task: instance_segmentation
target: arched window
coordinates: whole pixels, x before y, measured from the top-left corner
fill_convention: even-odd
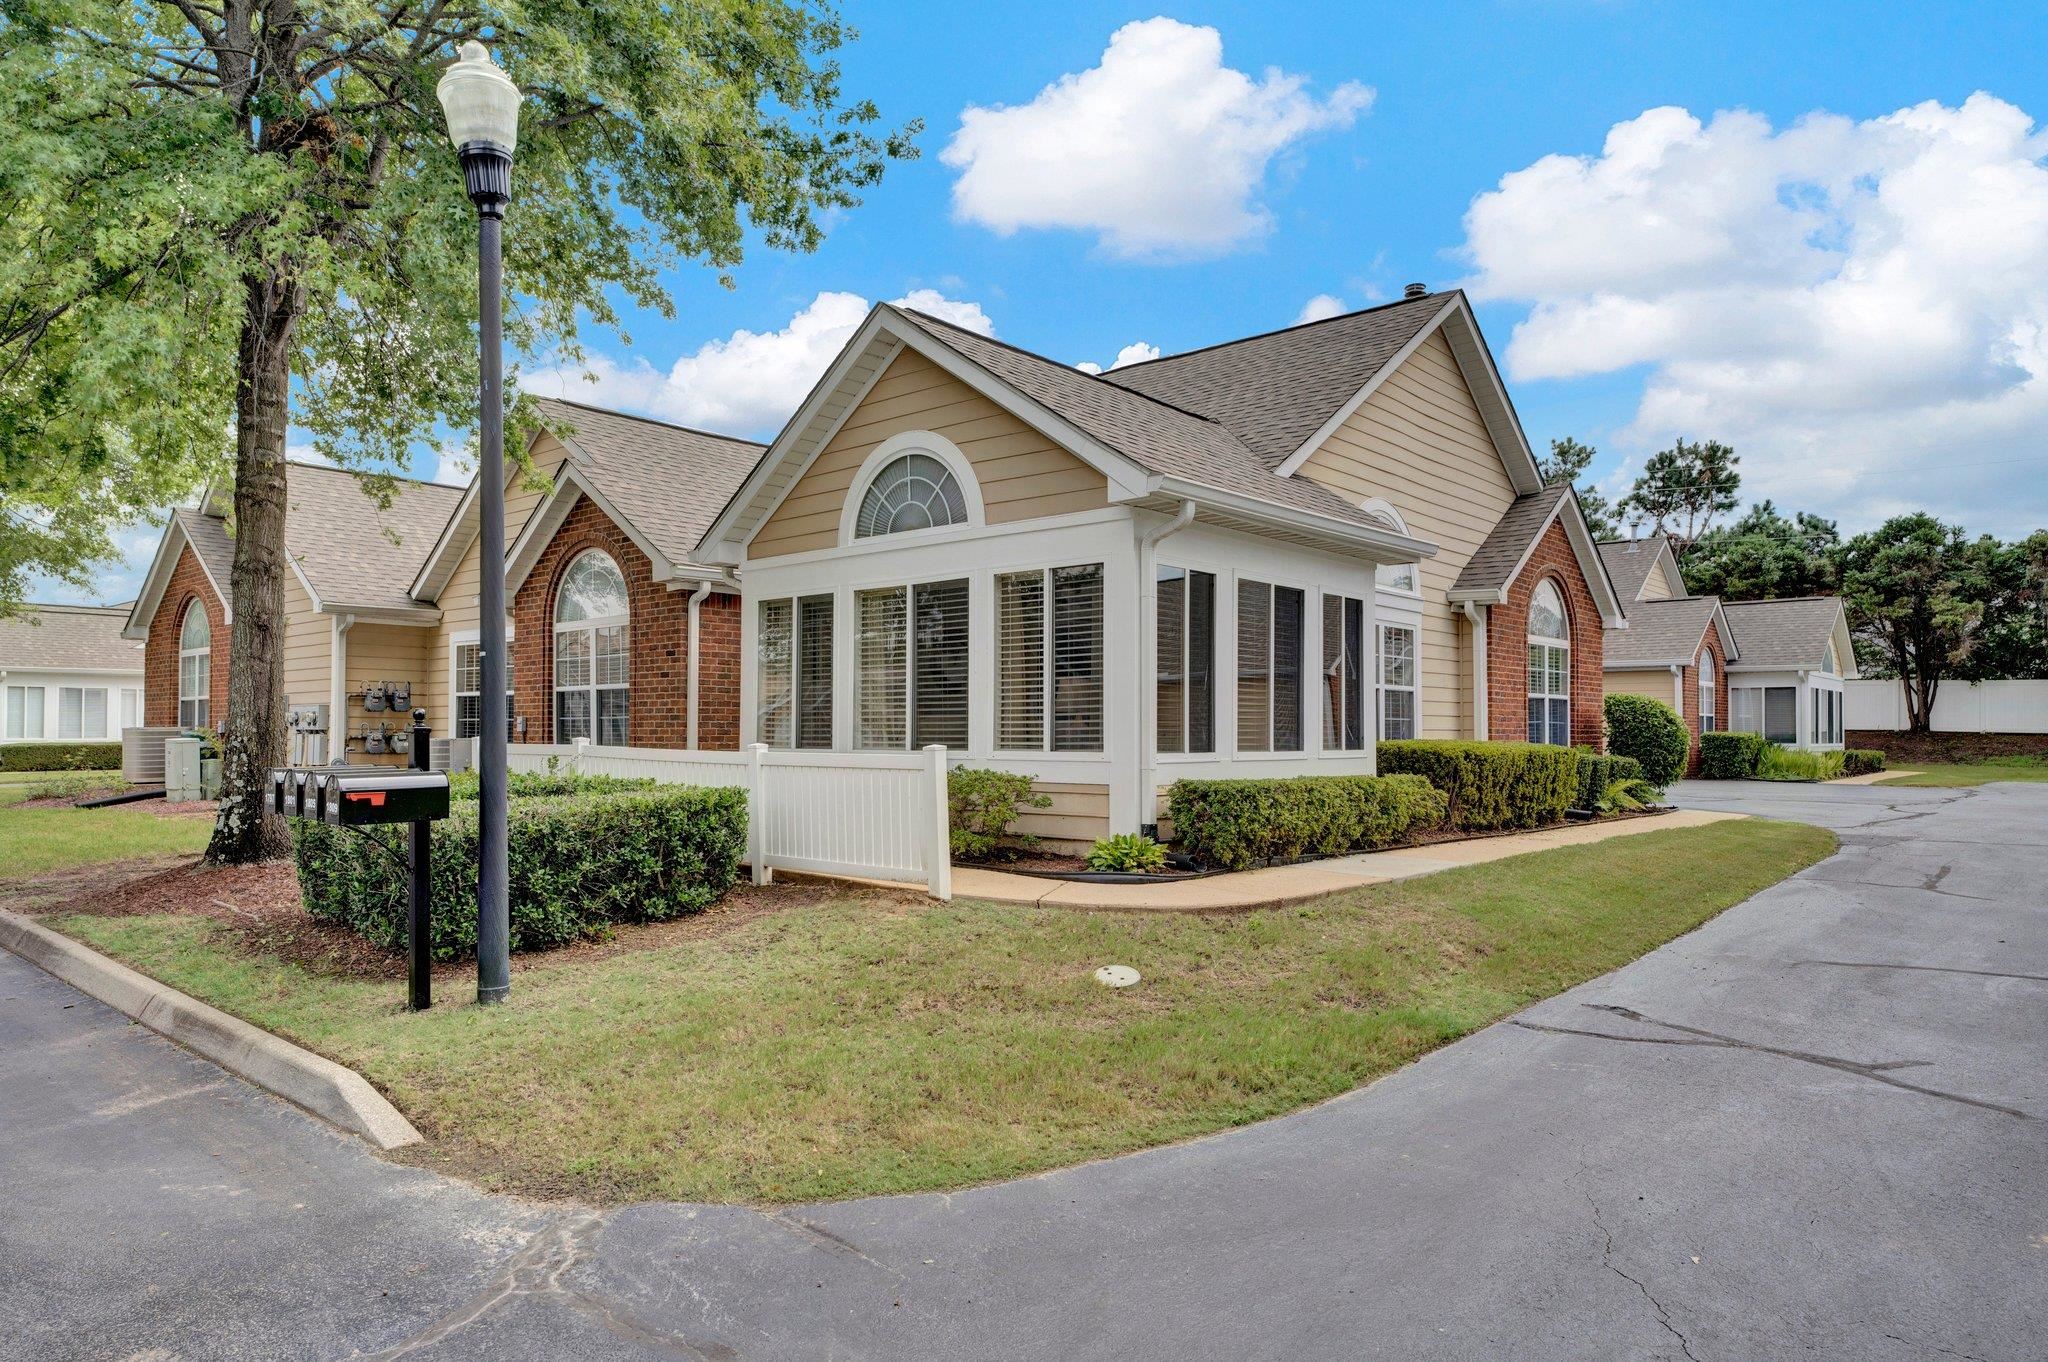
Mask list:
[[[1569,626],[1563,601],[1554,584],[1546,579],[1538,584],[1531,598],[1528,617],[1528,741],[1568,746],[1570,742],[1570,655]]]
[[[179,686],[178,723],[181,728],[196,729],[207,727],[209,720],[210,651],[210,625],[203,604],[196,598],[188,602],[179,637]]]
[[[1841,674],[1838,652],[1834,640],[1831,636],[1825,643],[1824,669],[1827,673],[1835,675]]]
[[[855,523],[854,538],[867,538],[969,523],[967,501],[953,472],[938,458],[926,453],[907,453],[882,467],[867,488]]]
[[[554,633],[555,741],[564,743],[585,736],[605,745],[627,745],[629,728],[628,597],[623,577],[611,557],[593,549],[574,559],[562,578],[556,599]]]
[[[1717,686],[1715,657],[1711,651],[1703,648],[1698,659],[1700,733],[1716,731],[1717,727],[1716,698]]]

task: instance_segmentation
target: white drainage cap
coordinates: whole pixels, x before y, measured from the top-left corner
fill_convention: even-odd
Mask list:
[[[1137,971],[1129,966],[1113,964],[1098,968],[1094,973],[1094,979],[1099,983],[1110,988],[1119,989],[1129,987],[1138,983],[1141,977]]]

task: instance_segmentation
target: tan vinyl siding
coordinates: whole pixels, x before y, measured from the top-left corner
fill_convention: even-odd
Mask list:
[[[897,356],[751,541],[748,556],[757,559],[836,547],[845,497],[863,461],[882,441],[905,432],[927,430],[951,439],[973,466],[990,525],[1089,510],[1107,506],[1107,486],[1103,475],[912,350]]]
[[[1608,671],[1604,673],[1604,693],[1609,695],[1620,694],[1632,694],[1646,696],[1671,705],[1674,695],[1674,678],[1668,668]]]
[[[421,706],[420,694],[426,682],[426,663],[435,630],[428,628],[383,625],[358,622],[345,635],[347,714],[342,729],[352,739],[366,730],[410,728],[410,714],[390,712],[370,713],[363,709],[361,693],[367,685],[410,683],[414,690],[413,707]],[[350,748],[350,760],[402,764],[409,758],[399,756],[367,757],[358,746]]]
[[[1664,562],[1661,556],[1646,577],[1644,584],[1638,596],[1639,600],[1647,601],[1671,599],[1683,594],[1675,589],[1665,568]]]
[[[330,615],[315,613],[311,599],[295,572],[287,571],[284,584],[283,691],[286,704],[322,704],[330,701],[332,624]]]
[[[1450,585],[1517,495],[1448,345],[1440,333],[1431,335],[1300,467],[1300,474],[1355,500],[1381,496],[1398,510],[1414,535],[1438,544],[1439,554],[1421,563],[1421,735],[1429,738],[1473,736],[1470,626],[1445,598]]]
[[[1037,837],[1047,849],[1082,854],[1098,839],[1109,835],[1109,787],[1105,785],[1036,781],[1033,792],[1049,797],[1053,801],[1047,808],[1024,810],[1012,824],[1013,832]]]

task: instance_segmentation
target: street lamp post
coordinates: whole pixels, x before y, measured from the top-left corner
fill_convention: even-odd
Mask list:
[[[520,95],[510,79],[494,65],[481,42],[462,43],[459,56],[436,87],[479,219],[480,394],[479,453],[480,514],[480,706],[479,761],[478,1002],[500,1002],[510,993],[507,834],[507,747],[503,416],[501,230],[517,133]]]

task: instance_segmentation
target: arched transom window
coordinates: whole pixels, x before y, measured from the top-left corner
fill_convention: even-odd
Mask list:
[[[868,538],[968,523],[967,499],[952,471],[939,459],[926,453],[908,453],[883,466],[868,486],[855,523],[855,538]]]
[[[627,745],[629,730],[628,596],[621,572],[609,555],[593,549],[576,558],[564,575],[557,594],[554,630],[554,691],[555,741],[565,743],[584,736],[604,745]]]
[[[179,644],[179,698],[178,723],[181,728],[194,729],[207,727],[209,720],[210,649],[210,626],[203,604],[195,598],[188,605],[181,626]]]
[[[1570,653],[1569,628],[1564,603],[1553,582],[1544,579],[1532,594],[1528,618],[1528,741],[1569,746],[1570,742]]]
[[[1713,653],[1707,649],[1702,649],[1698,659],[1698,674],[1700,729],[1702,733],[1717,731],[1716,697],[1717,689],[1716,665]]]

